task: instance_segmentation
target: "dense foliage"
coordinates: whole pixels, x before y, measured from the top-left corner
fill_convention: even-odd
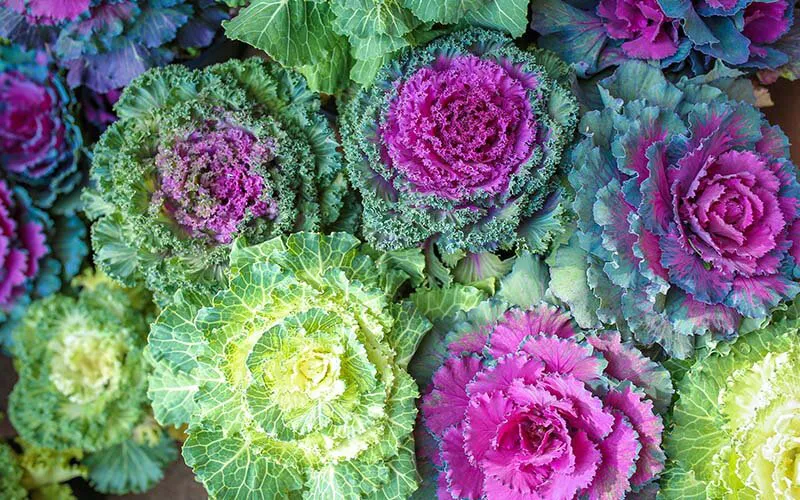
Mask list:
[[[227,13],[212,0],[1,0],[0,5],[0,35],[29,48],[47,48],[52,51],[59,65],[67,71],[67,81],[71,87],[85,85],[94,91],[104,93],[127,85],[131,80],[151,67],[162,66],[172,61],[180,50],[205,47],[211,44],[221,21],[227,18]]]
[[[674,409],[673,428],[666,437],[665,445],[670,462],[662,488],[663,497],[668,499],[693,497],[713,499],[734,498],[796,498],[800,494],[797,473],[797,455],[800,430],[798,423],[798,368],[800,364],[800,341],[795,320],[776,324],[764,330],[752,333],[696,362],[677,385],[679,397]]]
[[[113,493],[141,492],[163,477],[161,469],[176,456],[174,446],[148,415],[147,378],[151,366],[144,353],[149,320],[154,312],[149,295],[139,290],[123,290],[103,276],[86,275],[77,282],[82,288],[77,298],[57,294],[33,303],[14,333],[15,366],[20,376],[9,398],[9,417],[22,438],[36,446],[57,450],[78,449],[90,454],[86,460],[89,478],[98,490]]]
[[[312,89],[327,93],[335,93],[349,86],[352,80],[361,85],[370,85],[381,67],[394,58],[401,49],[425,43],[442,33],[433,26],[463,24],[494,29],[516,36],[522,35],[526,29],[529,0],[442,0],[434,2],[423,0],[374,0],[364,1],[342,0],[254,0],[235,2],[247,5],[234,19],[224,24],[226,35],[259,48],[285,66],[298,69],[308,80]]]
[[[307,90],[301,76],[251,58],[246,61],[232,61],[195,72],[178,66],[151,70],[126,88],[115,108],[121,119],[110,126],[95,147],[91,177],[95,188],[85,193],[87,215],[96,220],[92,232],[96,264],[110,276],[129,286],[142,281],[163,301],[178,289],[207,289],[224,280],[231,240],[241,235],[254,244],[284,233],[332,227],[340,218],[352,215],[345,204],[346,188],[333,133],[319,109],[319,100]]]
[[[571,139],[577,119],[577,105],[567,85],[568,69],[548,53],[518,50],[504,35],[483,30],[470,30],[443,37],[422,48],[407,52],[382,70],[373,86],[358,93],[347,106],[341,122],[349,179],[364,199],[363,232],[368,242],[380,249],[394,249],[424,245],[429,250],[435,248],[443,254],[480,253],[525,248],[541,253],[561,227],[558,185],[563,150]],[[473,255],[478,264],[488,265],[497,257]]]
[[[798,295],[796,262],[800,248],[800,185],[788,154],[788,140],[779,128],[770,126],[755,107],[729,98],[725,92],[701,79],[684,79],[673,85],[655,68],[639,62],[624,63],[614,75],[600,82],[603,109],[588,112],[579,127],[584,137],[571,152],[575,168],[568,177],[577,194],[573,207],[578,216],[578,231],[572,243],[585,253],[585,260],[572,266],[584,270],[585,287],[566,282],[560,294],[583,297],[589,289],[596,307],[587,305],[583,321],[609,323],[631,332],[640,343],[659,343],[669,354],[684,358],[692,354],[698,336],[735,337],[743,319],[764,320],[775,306]]]
[[[574,63],[581,76],[589,76],[628,60],[650,60],[669,70],[686,71],[696,75],[706,73],[716,61],[747,70],[774,70],[787,64],[797,56],[796,37],[793,27],[796,0],[592,0],[585,2],[570,0],[543,0],[532,3],[532,28],[543,35],[540,42],[542,46],[554,50],[568,62]]]
[[[411,278],[420,279],[422,254],[383,255],[373,261],[351,234],[298,233],[247,247],[235,245],[231,255],[231,278],[228,286],[212,297],[180,290],[152,327],[148,347],[157,364],[148,389],[157,420],[163,424],[189,425],[182,455],[213,498],[271,498],[290,495],[306,498],[405,498],[417,488],[412,431],[416,415],[417,386],[404,368],[430,325],[410,302],[394,300],[399,286]]]

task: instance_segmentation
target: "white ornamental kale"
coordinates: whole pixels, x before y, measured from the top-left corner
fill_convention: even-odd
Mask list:
[[[148,347],[157,365],[148,387],[156,418],[162,424],[189,425],[182,455],[213,498],[407,498],[417,487],[413,436],[418,388],[405,368],[430,324],[409,301],[396,300],[397,291],[407,280],[421,281],[424,260],[419,250],[385,254],[373,260],[355,237],[341,232],[325,237],[314,233],[298,233],[249,247],[233,244],[229,285],[213,296],[180,290],[152,327]]]

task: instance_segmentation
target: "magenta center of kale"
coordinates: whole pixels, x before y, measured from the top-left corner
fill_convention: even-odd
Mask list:
[[[490,194],[502,192],[507,188],[510,177],[531,154],[536,134],[536,124],[529,101],[527,85],[498,63],[472,56],[439,59],[429,66],[421,68],[399,88],[398,95],[391,105],[381,132],[392,164],[418,191],[453,199],[463,199],[478,190]]]
[[[265,217],[274,221],[278,214],[277,204],[273,197],[268,181],[257,169],[275,159],[273,142],[260,140],[255,135],[243,129],[219,123],[211,123],[178,140],[169,147],[160,146],[156,156],[156,165],[159,177],[159,186],[155,194],[154,200],[162,203],[166,210],[182,228],[194,237],[203,236],[220,243],[230,243],[241,223],[248,217]]]

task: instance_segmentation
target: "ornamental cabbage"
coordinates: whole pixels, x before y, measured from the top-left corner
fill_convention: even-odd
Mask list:
[[[711,353],[694,364],[677,384],[678,399],[673,410],[672,428],[664,438],[668,461],[661,492],[665,499],[704,498],[713,500],[732,498],[768,498],[793,499],[800,498],[799,459],[800,427],[798,370],[800,366],[800,340],[796,320],[776,323],[764,330],[749,333],[732,344]]]
[[[662,67],[702,74],[712,67],[714,61],[721,61],[727,65],[751,71],[768,69],[773,70],[789,62],[790,53],[797,50],[787,36],[794,22],[795,0],[593,0],[586,2],[571,0],[541,0],[533,2],[531,27],[543,35],[539,42],[543,47],[551,49],[575,66],[580,76],[589,76],[627,60],[638,59],[658,62]]]
[[[45,54],[32,51],[26,52],[14,46],[0,46],[0,102],[4,103],[0,109],[0,170],[5,178],[25,187],[37,206],[49,210],[59,198],[58,212],[71,211],[75,196],[70,197],[84,178],[78,165],[82,158],[82,137],[72,113],[76,100],[65,87],[58,75],[49,68]]]
[[[294,68],[306,76],[312,89],[331,94],[348,87],[351,79],[362,85],[371,85],[379,69],[402,49],[422,44],[436,37],[441,31],[431,28],[435,25],[468,25],[496,29],[518,37],[525,33],[529,0],[371,0],[356,2],[345,0],[227,0],[228,4],[248,5],[233,20],[223,23],[227,37],[245,42],[263,50],[284,66]]]
[[[18,455],[10,445],[0,442],[0,498],[7,500],[25,500],[29,498],[52,500],[76,500],[71,488],[65,483],[73,478],[86,477],[87,472],[86,468],[76,463],[83,457],[81,450],[71,449],[60,451],[36,447],[18,439],[17,443],[23,452]]]
[[[372,260],[351,234],[297,233],[248,247],[233,244],[229,285],[212,297],[180,290],[152,326],[148,348],[157,365],[148,387],[156,418],[162,425],[189,425],[182,455],[213,498],[407,498],[417,487],[412,430],[416,415],[417,387],[405,367],[430,324],[410,302],[395,299],[398,288],[409,279],[420,281],[423,257],[418,251],[384,255]]]
[[[320,102],[298,75],[255,59],[242,62],[237,60],[195,71],[177,66],[151,70],[128,86],[115,107],[120,119],[108,128],[95,147],[91,176],[95,188],[85,194],[87,215],[95,221],[92,232],[96,263],[109,276],[129,286],[142,281],[163,301],[178,289],[208,289],[224,279],[230,244],[236,236],[244,236],[251,243],[261,242],[283,233],[332,227],[342,215],[353,216],[345,204],[346,184],[341,169],[335,137],[320,109]]]
[[[212,0],[0,0],[0,35],[24,46],[39,48],[47,47],[54,55],[60,66],[67,70],[67,81],[71,88],[84,85],[97,92],[106,92],[126,86],[131,80],[151,67],[162,66],[171,62],[179,51],[206,47],[211,44],[222,20],[227,18],[227,12]]]
[[[522,247],[541,253],[561,227],[556,174],[560,172],[562,152],[571,139],[577,120],[577,103],[568,88],[568,68],[548,53],[518,50],[506,36],[483,30],[468,30],[441,38],[425,47],[408,52],[382,69],[373,87],[358,93],[345,108],[341,125],[350,181],[363,197],[363,232],[370,244],[380,249],[395,249],[422,245],[438,249],[443,255],[459,252],[481,253]]]
[[[144,354],[148,324],[153,308],[148,295],[140,290],[123,290],[107,278],[90,274],[75,281],[82,288],[76,298],[63,294],[57,294],[33,303],[14,332],[15,366],[20,377],[9,398],[9,418],[21,437],[36,446],[58,450],[77,449],[86,452],[89,479],[99,491],[109,493],[142,492],[163,477],[162,469],[177,456],[174,445],[148,414],[147,379],[151,366]]]
[[[88,251],[85,240],[86,230],[80,219],[75,215],[68,215],[52,217],[34,206],[27,191],[21,186],[15,186],[0,178],[0,269],[0,348],[8,347],[11,342],[11,332],[31,300],[47,296],[61,289],[62,283],[67,282],[79,271],[81,263]]]
[[[778,127],[770,126],[760,112],[749,104],[729,99],[723,91],[699,78],[669,83],[658,69],[640,62],[628,62],[599,84],[604,108],[585,114],[580,129],[585,138],[575,146],[572,156],[574,169],[568,177],[577,194],[573,207],[578,216],[578,230],[570,251],[583,253],[583,262],[577,257],[567,269],[582,272],[582,291],[578,292],[578,282],[562,283],[565,289],[556,288],[556,294],[575,293],[596,303],[588,306],[588,315],[632,333],[641,344],[659,343],[670,355],[684,358],[692,353],[696,342],[735,336],[745,317],[759,323],[781,302],[793,299],[800,289],[795,279],[800,248],[800,190],[795,167],[788,158],[788,140]]]
[[[622,498],[635,495],[651,484],[663,468],[664,454],[661,448],[662,420],[655,410],[667,407],[672,390],[667,371],[641,354],[637,349],[623,342],[615,330],[587,334],[575,329],[568,314],[544,303],[527,309],[503,307],[500,302],[486,307],[499,317],[496,322],[483,322],[487,317],[472,313],[477,322],[455,330],[447,336],[448,357],[433,376],[432,382],[422,401],[422,423],[435,440],[435,448],[420,448],[437,467],[438,497],[458,499],[525,499]]]

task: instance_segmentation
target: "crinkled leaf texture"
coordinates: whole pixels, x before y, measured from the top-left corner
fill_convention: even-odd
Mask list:
[[[15,454],[12,448],[8,445],[4,443],[0,443],[0,498],[11,500],[23,500],[27,498],[27,491],[22,485],[23,470],[19,465]]]
[[[439,252],[444,260],[461,252],[481,253],[521,248],[544,253],[554,237],[562,230],[564,215],[556,179],[562,168],[562,154],[574,132],[577,121],[578,105],[568,86],[569,68],[550,54],[537,50],[521,51],[503,34],[474,28],[439,38],[426,46],[404,52],[399,58],[383,67],[370,88],[360,91],[347,105],[340,120],[349,180],[364,198],[363,233],[371,245],[383,250],[425,245],[429,252]],[[491,267],[497,269],[497,257],[486,254],[470,256],[474,263],[464,262],[455,270],[463,282],[480,281]],[[438,273],[429,262],[429,273]]]
[[[374,260],[361,249],[359,241],[347,233],[320,234],[301,232],[248,247],[237,241],[230,255],[230,283],[214,296],[180,290],[152,326],[148,350],[157,364],[148,389],[156,418],[163,425],[189,425],[182,454],[212,497],[230,499],[290,497],[319,498],[405,498],[417,488],[412,431],[416,414],[417,387],[405,367],[430,324],[410,302],[394,300],[400,282],[418,278],[423,258],[420,252]]]
[[[320,109],[320,102],[298,74],[254,58],[246,61],[235,60],[196,71],[177,66],[151,70],[126,88],[115,109],[121,119],[108,128],[95,147],[91,176],[95,188],[84,193],[87,214],[93,219],[92,238],[96,264],[110,276],[128,286],[143,281],[161,302],[178,290],[207,290],[224,281],[230,246],[227,241],[243,235],[249,243],[258,243],[284,233],[334,227],[338,221],[353,221],[353,204],[348,197],[334,135]],[[223,235],[191,231],[176,214],[190,212],[189,222],[208,222],[216,211],[245,206],[233,220],[227,218],[215,224],[233,224]],[[168,197],[162,186],[180,181]],[[246,151],[239,146],[244,140],[251,146]],[[239,170],[225,170],[235,161]]]
[[[229,38],[240,40],[266,52],[284,66],[294,68],[305,75],[313,89],[330,94],[336,93],[348,86],[351,80],[363,85],[370,85],[381,66],[401,49],[424,43],[439,32],[430,28],[434,25],[464,24],[500,30],[517,37],[524,33],[527,22],[528,0],[444,0],[433,2],[417,0],[335,0],[327,1],[305,0],[253,0],[232,20],[224,23],[226,34]]]
[[[75,211],[81,185],[85,180],[85,172],[80,167],[85,160],[83,150],[83,138],[74,115],[77,106],[75,97],[49,63],[42,52],[20,50],[19,46],[0,47],[0,77],[4,82],[4,87],[0,94],[7,103],[0,113],[3,117],[4,152],[0,156],[0,169],[6,178],[26,188],[34,204],[39,207],[60,214],[71,214]]]
[[[75,448],[95,452],[117,444],[129,438],[133,429],[147,414],[146,382],[149,366],[143,355],[151,306],[140,294],[120,288],[107,279],[87,279],[77,298],[59,294],[34,302],[14,333],[16,366],[20,378],[9,397],[9,417],[20,436],[33,445],[60,450]]]
[[[551,257],[553,293],[576,309],[576,317],[585,325],[612,324],[642,344],[659,344],[670,356],[689,358],[697,347],[737,336],[744,319],[757,324],[769,317],[771,310],[800,293],[797,265],[800,248],[800,187],[788,151],[788,139],[778,127],[771,126],[756,108],[731,96],[740,90],[739,72],[722,67],[701,77],[670,82],[657,67],[641,62],[625,62],[609,77],[598,82],[599,108],[585,114],[579,127],[583,137],[572,149],[569,180],[576,193],[573,208],[578,220],[576,234]]]
[[[104,93],[125,87],[136,77],[151,67],[163,66],[184,55],[186,51],[206,47],[211,44],[219,30],[221,21],[228,18],[227,10],[212,0],[93,0],[60,2],[36,1],[4,2],[0,9],[0,35],[26,47],[49,50],[59,65],[67,71],[67,81],[70,87],[86,86],[96,92]]]
[[[691,498],[723,499],[728,498],[797,498],[800,494],[797,481],[797,450],[800,433],[798,418],[800,350],[797,319],[781,322],[743,336],[733,344],[722,346],[695,362],[677,385],[678,399],[674,407],[671,430],[665,438],[668,465],[660,494],[666,499]]]

